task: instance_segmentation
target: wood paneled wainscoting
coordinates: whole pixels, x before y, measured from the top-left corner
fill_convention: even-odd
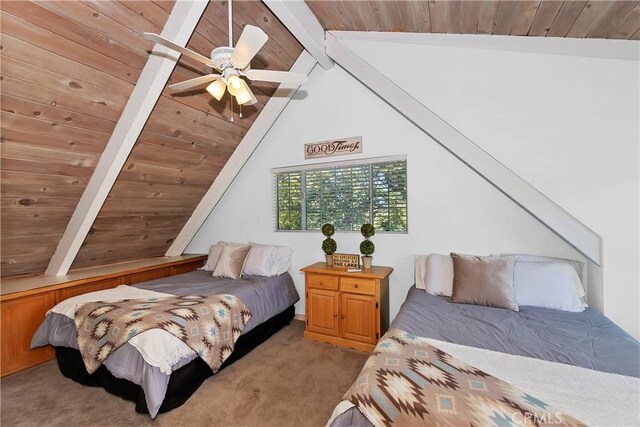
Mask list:
[[[192,256],[166,257],[128,262],[70,272],[67,276],[58,277],[36,276],[3,280],[0,298],[1,331],[0,344],[1,349],[0,376],[12,374],[47,361],[55,357],[55,350],[49,346],[31,350],[30,345],[33,334],[43,320],[47,311],[63,300],[86,293],[112,288],[124,284],[128,285],[192,271],[202,266],[207,256]]]

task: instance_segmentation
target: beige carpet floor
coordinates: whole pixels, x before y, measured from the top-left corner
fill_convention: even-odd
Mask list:
[[[1,380],[1,404],[0,421],[3,426],[125,426],[138,425],[177,426],[323,426],[331,415],[333,409],[355,378],[369,356],[365,353],[309,341],[302,339],[303,321],[294,321],[243,358],[206,381],[184,405],[170,412],[158,415],[154,421],[148,415],[136,414],[133,403],[109,394],[101,388],[84,387],[60,375],[56,362],[52,361]]]

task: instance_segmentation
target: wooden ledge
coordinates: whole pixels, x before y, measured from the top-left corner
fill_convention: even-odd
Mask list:
[[[160,266],[169,266],[182,264],[188,261],[204,260],[208,256],[195,254],[196,255],[184,255],[172,257],[162,257],[123,262],[109,265],[74,270],[63,276],[53,276],[41,275],[3,279],[0,288],[0,301],[28,295],[41,292],[65,288],[91,282],[100,279],[107,279],[124,275],[152,270]]]

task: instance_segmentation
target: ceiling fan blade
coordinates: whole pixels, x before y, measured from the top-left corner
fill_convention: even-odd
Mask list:
[[[202,85],[213,81],[219,78],[221,76],[218,74],[210,74],[194,78],[181,82],[175,84],[169,85],[169,88],[176,91],[188,89]]]
[[[251,60],[268,40],[267,34],[260,28],[250,25],[246,25],[235,47],[230,61],[233,66],[239,69],[243,69],[247,67]]]
[[[181,53],[189,57],[205,64],[210,67],[213,67],[212,61],[208,58],[198,53],[178,45],[170,40],[166,39],[159,35],[152,33],[145,32],[143,34],[147,39]]]
[[[255,80],[273,82],[277,82],[289,85],[295,85],[297,86],[303,84],[307,79],[307,75],[303,73],[298,73],[282,71],[264,70],[252,70],[254,69],[246,71],[246,76],[251,80]]]

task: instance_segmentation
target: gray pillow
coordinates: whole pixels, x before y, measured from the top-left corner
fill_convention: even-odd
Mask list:
[[[462,303],[495,307],[519,311],[519,307],[516,302],[513,282],[514,266],[514,258],[510,256],[486,257],[466,255],[451,253],[454,274],[451,301],[455,303]]]
[[[251,247],[250,245],[242,246],[234,246],[224,245],[219,259],[212,276],[215,277],[222,277],[234,279],[240,279],[244,264]]]
[[[219,244],[212,245],[209,250],[208,258],[206,263],[201,269],[201,270],[213,272],[219,260],[222,253],[223,248],[223,244],[217,243]]]

